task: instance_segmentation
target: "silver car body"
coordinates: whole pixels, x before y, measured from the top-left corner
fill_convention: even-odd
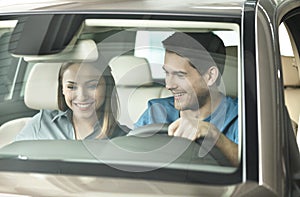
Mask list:
[[[285,15],[293,9],[300,9],[300,0],[277,1],[271,0],[248,1],[240,0],[204,0],[200,1],[194,0],[163,0],[159,1],[151,0],[136,1],[132,0],[125,1],[121,0],[82,0],[32,1],[18,2],[5,0],[0,3],[0,15],[16,15],[49,13],[102,14],[107,16],[122,15],[128,16],[133,15],[145,15],[161,17],[168,19],[179,16],[191,20],[200,16],[211,17],[231,17],[240,20],[241,34],[239,57],[241,57],[241,75],[239,79],[242,85],[240,95],[244,98],[241,102],[245,109],[241,109],[242,115],[242,145],[240,149],[240,169],[241,180],[231,184],[223,183],[213,184],[181,182],[139,178],[122,177],[122,173],[115,177],[87,174],[65,174],[58,171],[45,173],[40,171],[34,166],[25,172],[14,170],[5,170],[6,161],[0,158],[0,193],[19,194],[37,196],[94,196],[290,196],[298,194],[294,186],[300,178],[299,151],[289,147],[296,145],[288,139],[287,128],[289,123],[285,111],[284,90],[279,45],[278,27]],[[293,172],[291,165],[297,169],[298,173]],[[17,164],[21,168],[22,162]],[[81,166],[78,164],[78,172]]]

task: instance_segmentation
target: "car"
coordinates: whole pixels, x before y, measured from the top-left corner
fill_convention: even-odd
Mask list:
[[[59,0],[47,1],[29,0],[24,2],[20,1],[0,1],[0,193],[4,196],[161,196],[300,196],[300,159],[299,155],[300,137],[298,126],[300,122],[300,31],[298,25],[300,18],[300,0],[294,0],[201,0],[171,0],[112,1],[98,0]],[[218,88],[223,94],[238,99],[238,165],[233,165],[220,149],[213,146],[207,150],[202,149],[206,139],[201,138],[195,141],[167,135],[169,124],[152,124],[137,128],[135,124],[146,109],[150,99],[170,97],[172,93],[165,87],[165,73],[163,69],[165,50],[161,42],[175,32],[188,33],[211,32],[221,38],[226,48],[226,60],[221,82]],[[100,58],[102,68],[109,66],[116,83],[114,90],[119,96],[119,114],[114,114],[120,124],[131,131],[126,135],[110,139],[75,140],[41,139],[16,140],[16,137],[40,110],[58,110],[58,73],[63,63],[70,61],[93,61]]]

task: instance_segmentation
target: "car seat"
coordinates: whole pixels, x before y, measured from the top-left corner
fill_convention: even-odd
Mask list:
[[[225,93],[228,96],[235,98],[238,96],[238,73],[238,68],[237,47],[235,46],[227,46],[226,49],[226,56],[223,74],[222,73],[222,78],[223,84],[221,83],[219,87],[220,91]]]
[[[294,57],[290,56],[281,56],[282,63],[283,77],[284,88],[285,102],[287,108],[291,119],[295,135],[297,136],[297,142],[299,148],[300,142],[300,135],[299,131],[300,111],[300,85],[299,72],[299,68]]]
[[[122,55],[114,58],[108,63],[112,69],[112,73],[115,79],[116,83],[116,88],[119,96],[120,106],[120,116],[118,119],[121,124],[124,124],[133,129],[133,125],[147,108],[148,100],[155,98],[159,98],[167,96],[172,94],[161,84],[155,83],[152,78],[149,62],[144,58],[131,55]]]

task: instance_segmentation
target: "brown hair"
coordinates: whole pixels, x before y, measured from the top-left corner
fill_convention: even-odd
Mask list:
[[[211,66],[215,65],[218,69],[220,73],[216,82],[217,85],[219,85],[221,76],[224,70],[224,67],[226,55],[226,50],[223,41],[216,35],[211,32],[196,32],[198,33],[191,32],[184,33],[182,32],[176,32],[161,42],[168,53],[169,52],[173,52],[180,56],[187,58],[189,61],[191,66],[195,68],[201,75],[205,73]]]
[[[118,112],[119,108],[118,96],[116,90],[114,90],[115,86],[115,82],[113,77],[111,74],[111,70],[109,66],[108,67],[107,65],[102,74],[103,79],[104,78],[106,86],[105,96],[105,100],[102,106],[96,112],[99,120],[102,125],[102,128],[100,134],[96,137],[98,138],[106,136],[109,137],[111,136],[117,124],[117,119],[119,111]],[[63,93],[63,88],[62,81],[63,75],[67,68],[74,64],[78,64],[78,62],[65,62],[67,63],[63,63],[60,69],[59,74],[58,81],[59,85],[58,90],[58,104],[59,108],[61,111],[65,111],[70,108],[66,105],[65,99]],[[96,66],[96,67],[102,69],[95,63],[87,62],[87,64],[90,64]]]

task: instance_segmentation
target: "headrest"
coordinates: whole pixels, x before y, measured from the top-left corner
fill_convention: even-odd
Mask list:
[[[238,71],[237,52],[237,47],[235,46],[230,46],[226,47],[226,58],[225,62],[224,71],[222,75],[222,79],[225,87],[225,91],[226,95],[235,97],[239,96],[237,95],[238,87],[238,82],[237,77],[238,79],[237,71]]]
[[[58,94],[58,77],[61,63],[38,63],[33,66],[28,78],[25,89],[25,104],[30,108],[39,110],[40,109],[58,109],[58,100],[57,102]]]
[[[290,56],[281,56],[282,65],[283,73],[283,78],[284,86],[300,86],[299,74],[298,69],[299,69],[297,65],[294,57]]]
[[[149,63],[145,58],[127,55],[121,55],[123,56],[118,56],[113,58],[109,63],[110,66],[112,70],[112,74],[114,77],[117,86],[139,86],[149,84],[153,82],[152,79]]]
[[[38,61],[39,62],[57,62],[74,61],[78,61],[82,60],[87,61],[93,61],[97,60],[98,56],[98,52],[96,42],[90,39],[86,39],[88,40],[80,40],[73,46],[69,46],[63,51],[59,53],[50,55],[27,55],[23,56],[25,61],[30,62]]]

